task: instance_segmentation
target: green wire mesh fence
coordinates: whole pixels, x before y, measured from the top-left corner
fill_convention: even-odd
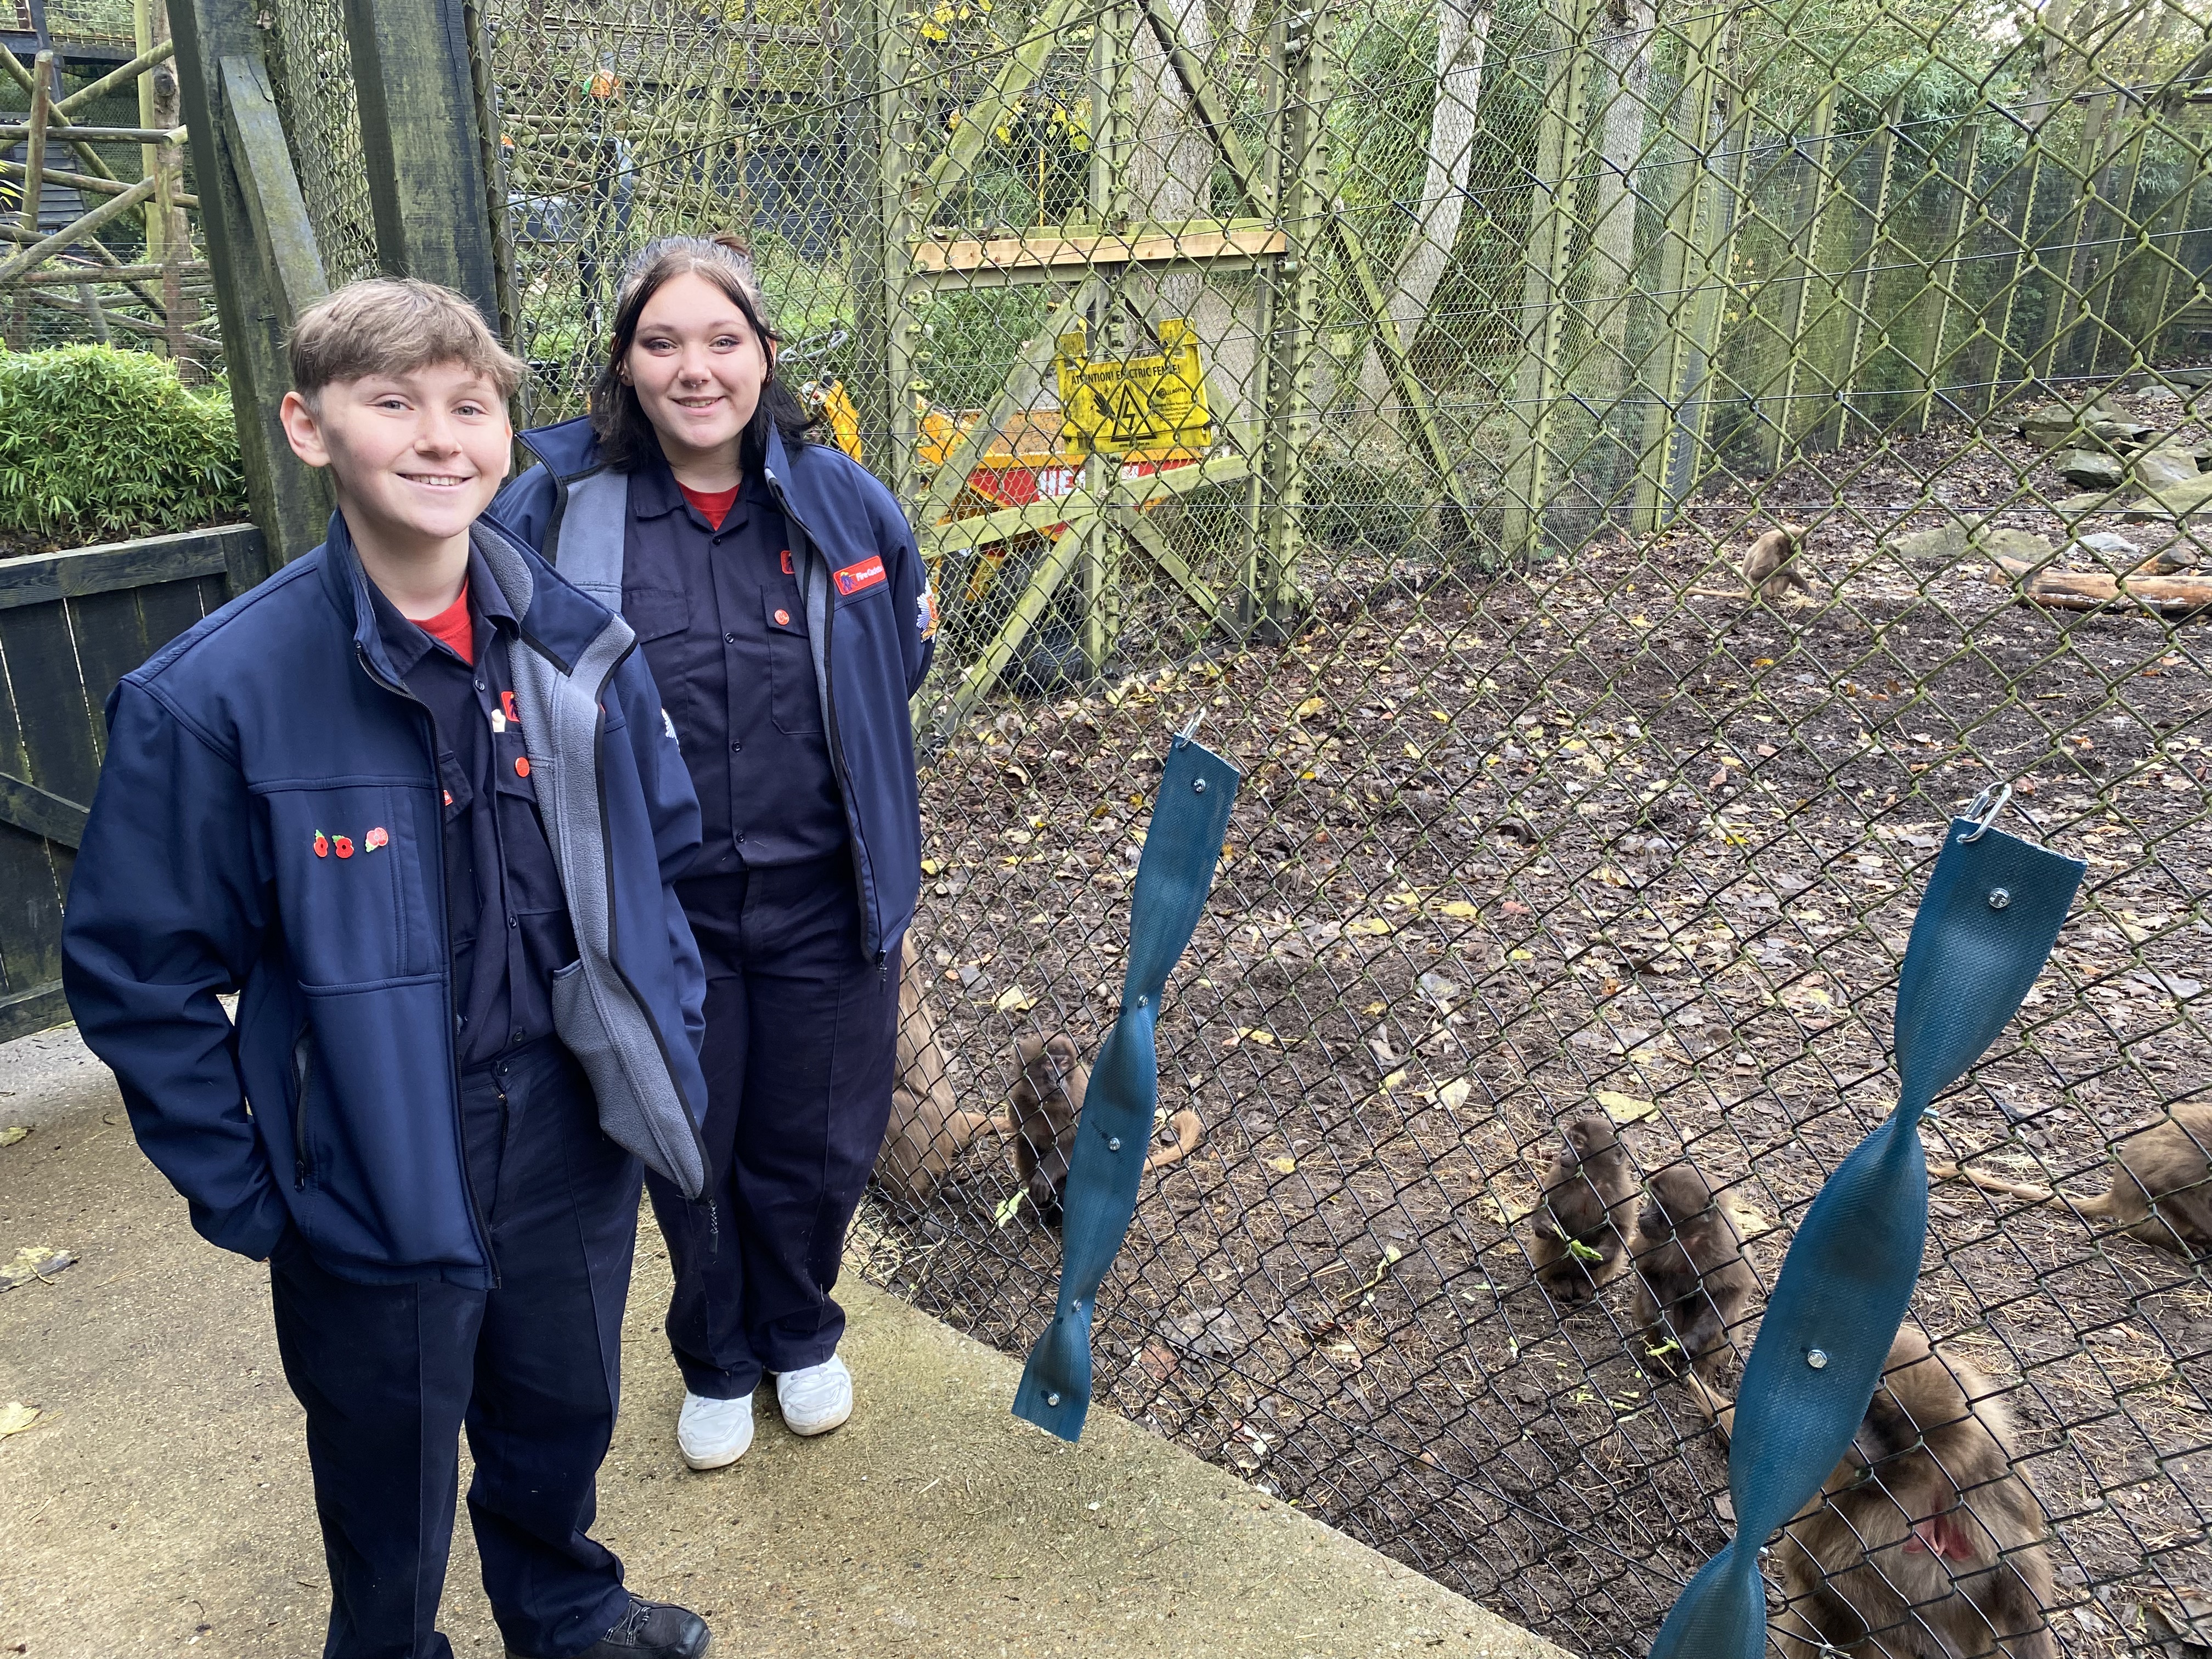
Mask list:
[[[2043,1632],[1955,1651],[2181,1656],[2212,1646],[2212,1297],[2201,1230],[2160,1250],[2088,1206],[2128,1130],[2170,1121],[2182,1152],[2158,1215],[2204,1224],[2208,775],[2203,505],[2212,497],[2212,222],[2203,99],[2212,98],[2212,9],[2149,0],[1819,0],[1712,9],[1643,0],[1466,0],[1291,9],[1267,0],[483,1],[483,81],[500,152],[509,299],[532,422],[580,412],[625,254],[665,229],[743,233],[823,424],[908,502],[943,611],[936,672],[915,706],[926,757],[924,905],[908,945],[907,1073],[895,1139],[853,1243],[860,1271],[1006,1350],[1024,1351],[1049,1315],[1058,1247],[1016,1098],[1018,1044],[1065,1033],[1060,1073],[1110,1024],[1127,893],[1166,732],[1190,719],[1248,770],[1214,902],[1164,1011],[1161,1157],[1098,1312],[1102,1393],[1119,1410],[1582,1653],[1640,1653],[1675,1590],[1725,1534],[1725,1449],[1613,1235],[1542,1238],[1561,1127],[1596,1113],[1627,1151],[1614,1232],[1644,1246],[1633,1182],[1687,1158],[1717,1191],[1761,1287],[1827,1170],[1887,1110],[1890,990],[1920,882],[1951,811],[2002,781],[2035,835],[2090,860],[2084,900],[2014,1033],[1936,1116],[1934,1154],[2076,1203],[1940,1184],[1917,1316],[1955,1374],[2009,1416],[2009,1462],[2048,1517],[2048,1538],[2000,1540],[2051,1565]],[[339,61],[310,0],[275,3],[293,143],[335,274],[366,265]],[[1748,592],[1745,550],[1782,526],[1795,560]],[[1756,1330],[1759,1291],[1724,1312],[1735,1354]]]

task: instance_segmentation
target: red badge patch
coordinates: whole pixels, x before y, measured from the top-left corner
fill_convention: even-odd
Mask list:
[[[514,769],[517,776],[527,778],[531,772],[531,764],[528,757],[517,757],[514,764]]]
[[[388,844],[388,832],[384,827],[374,827],[367,833],[364,844],[367,849],[372,851],[383,848]]]
[[[504,718],[511,724],[519,724],[519,716],[516,710],[515,696],[514,690],[501,690],[499,695],[500,708]]]
[[[780,608],[774,614],[775,621],[779,627],[789,626],[791,619],[789,611]]]
[[[792,555],[787,548],[781,552],[781,567],[782,573],[787,575],[795,574]]]
[[[353,855],[355,849],[354,844],[349,837],[342,835],[336,837],[333,843],[333,848],[337,857],[342,860],[349,859]]]
[[[325,834],[319,831],[315,835],[313,844],[313,854],[319,858],[326,858],[331,851],[329,839]]]
[[[872,557],[834,572],[834,580],[840,593],[848,597],[887,581],[887,574],[880,556]]]

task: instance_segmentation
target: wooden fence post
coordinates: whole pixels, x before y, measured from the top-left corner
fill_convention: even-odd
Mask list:
[[[1864,367],[1863,358],[1867,324],[1876,291],[1874,279],[1888,238],[1887,222],[1893,198],[1893,183],[1897,143],[1903,115],[1903,98],[1899,93],[1883,109],[1881,131],[1876,143],[1877,194],[1867,221],[1864,252],[1854,261],[1844,331],[1845,344],[1833,380],[1838,404],[1835,428],[1836,441],[1840,445],[1850,434],[1857,377]],[[1859,419],[1873,431],[1879,424],[1863,414]]]
[[[1810,311],[1811,285],[1832,183],[1828,155],[1837,91],[1832,83],[1821,92],[1798,154],[1798,170],[1790,206],[1786,269],[1791,273],[1778,283],[1788,321],[1782,331],[1787,358],[1777,390],[1762,389],[1759,399],[1760,465],[1770,477],[1780,470],[1796,440],[1796,405],[1801,370],[1806,361],[1806,327]]]
[[[502,318],[490,190],[484,167],[486,113],[478,108],[467,9],[460,0],[345,0],[345,21],[359,102],[363,149],[380,265],[388,273],[438,282],[466,295],[495,329]]]
[[[173,9],[171,16],[202,218],[215,275],[222,337],[251,507],[277,563],[298,557],[322,540],[331,504],[325,480],[293,455],[278,421],[278,410],[290,380],[283,343],[294,300],[287,301],[275,243],[289,244],[295,272],[320,271],[305,211],[268,227],[268,236],[258,236],[249,193],[255,186],[246,150],[252,135],[239,128],[225,83],[224,58],[258,71],[265,34],[256,23],[256,0],[191,0]],[[296,202],[299,191],[278,134],[274,156],[282,158],[283,179],[261,183]]]
[[[1747,158],[1753,119],[1747,94],[1731,83],[1715,102],[1711,117],[1711,146],[1720,152],[1717,167],[1708,153],[1706,204],[1699,216],[1688,280],[1696,299],[1690,309],[1681,389],[1667,457],[1662,516],[1668,520],[1695,489],[1706,468],[1726,303],[1731,290],[1730,253]]]

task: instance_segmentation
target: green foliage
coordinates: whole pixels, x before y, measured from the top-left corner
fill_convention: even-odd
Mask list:
[[[222,390],[188,391],[167,359],[95,344],[0,356],[0,535],[82,542],[187,529],[244,516],[247,507],[229,398]]]

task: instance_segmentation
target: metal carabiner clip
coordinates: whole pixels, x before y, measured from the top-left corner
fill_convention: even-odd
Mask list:
[[[2013,793],[2013,785],[2008,782],[1989,785],[1977,795],[1961,816],[1972,821],[1972,828],[1959,837],[1960,844],[1968,844],[1978,840],[2003,811]]]

